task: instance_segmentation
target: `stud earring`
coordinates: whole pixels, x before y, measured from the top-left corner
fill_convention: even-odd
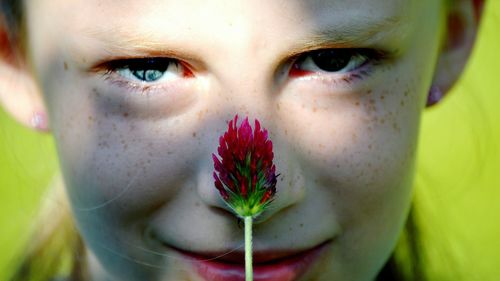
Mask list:
[[[36,130],[45,132],[49,130],[48,126],[48,122],[46,114],[42,112],[34,112],[32,116],[30,122],[32,128],[36,129]]]
[[[443,93],[439,87],[433,85],[429,90],[426,106],[429,107],[434,105],[440,101],[443,97]]]

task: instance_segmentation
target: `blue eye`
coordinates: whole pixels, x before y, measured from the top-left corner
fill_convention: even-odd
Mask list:
[[[357,69],[364,65],[364,64],[377,57],[376,51],[368,49],[358,49],[340,48],[338,49],[325,49],[315,50],[301,55],[295,62],[291,70],[291,75],[300,76],[309,73],[316,72],[339,73],[347,73]]]
[[[169,58],[140,58],[136,59],[130,59],[118,60],[111,63],[111,69],[112,69],[121,76],[127,79],[134,81],[150,83],[177,77],[182,77],[185,72],[184,66],[177,60]]]

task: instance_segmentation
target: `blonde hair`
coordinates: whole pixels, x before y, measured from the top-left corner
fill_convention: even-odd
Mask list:
[[[83,275],[85,267],[85,249],[81,238],[76,229],[70,209],[63,184],[61,179],[57,176],[57,180],[50,186],[46,195],[42,201],[38,217],[32,227],[29,243],[25,247],[19,257],[14,261],[16,265],[16,269],[10,280],[13,281],[46,281],[58,276],[66,276],[70,275],[72,281],[84,280]]]

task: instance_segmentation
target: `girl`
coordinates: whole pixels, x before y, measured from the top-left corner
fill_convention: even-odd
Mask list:
[[[472,48],[481,14],[482,1],[467,0],[441,1],[432,0],[226,1],[146,1],[54,0],[2,1],[0,93],[4,108],[20,121],[44,132],[50,129],[56,141],[69,208],[67,220],[75,222],[76,230],[62,221],[49,238],[65,232],[65,240],[73,249],[69,280],[243,280],[242,231],[214,188],[212,153],[229,120],[236,114],[257,118],[273,140],[276,167],[281,176],[276,187],[278,197],[254,225],[254,280],[383,280],[424,279],[415,248],[413,253],[415,267],[412,276],[402,276],[402,270],[393,255],[394,247],[406,223],[411,244],[414,227],[410,211],[419,126],[423,110],[440,101],[459,76]],[[40,270],[58,259],[41,260],[44,245],[34,245],[12,280],[52,280],[54,271]]]

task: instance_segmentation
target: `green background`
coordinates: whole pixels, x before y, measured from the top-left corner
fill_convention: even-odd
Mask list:
[[[464,275],[464,280],[500,280],[500,97],[500,0],[489,0],[487,4],[481,30],[472,57],[461,80],[449,94],[444,102],[426,111],[422,123],[416,181],[416,198],[419,208],[419,219],[425,226],[422,231],[427,251],[425,257],[429,261],[428,270],[432,272],[435,280],[441,280],[457,272]],[[30,225],[37,213],[37,205],[58,168],[52,138],[48,135],[38,134],[17,124],[4,112],[0,111],[0,280],[4,280],[12,267],[10,261],[15,252],[20,250],[23,243],[27,241]]]

